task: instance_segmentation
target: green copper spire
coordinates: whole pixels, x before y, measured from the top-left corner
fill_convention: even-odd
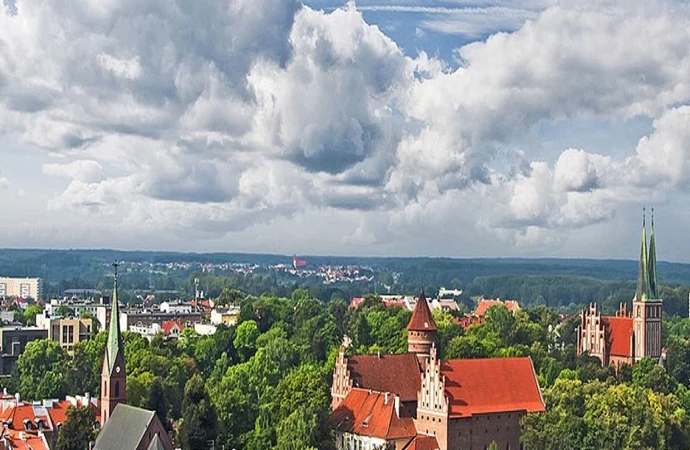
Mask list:
[[[106,354],[108,369],[108,373],[112,374],[118,352],[122,350],[123,357],[124,353],[123,346],[119,323],[119,313],[117,293],[117,269],[119,265],[117,261],[113,265],[115,272],[114,288],[113,290],[111,314],[109,328],[108,338],[106,346]]]
[[[658,289],[657,270],[656,250],[655,246],[654,225],[654,209],[652,208],[649,251],[648,260],[648,272],[650,291],[650,295],[652,299],[659,299]]]
[[[646,301],[649,297],[649,283],[647,263],[646,229],[646,225],[644,211],[643,207],[643,221],[641,245],[639,264],[637,290],[636,289],[635,299],[639,301]]]

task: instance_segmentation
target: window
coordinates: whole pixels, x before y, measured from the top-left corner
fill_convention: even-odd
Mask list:
[[[114,392],[115,397],[119,397],[119,381],[116,381],[115,386],[115,394]]]

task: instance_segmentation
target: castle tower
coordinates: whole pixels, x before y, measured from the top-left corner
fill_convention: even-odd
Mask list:
[[[120,331],[119,320],[119,308],[117,294],[117,270],[118,264],[116,261],[113,265],[115,270],[115,276],[112,300],[112,307],[108,335],[103,362],[101,378],[101,417],[100,422],[102,427],[108,419],[118,403],[126,403],[126,374],[123,343]]]
[[[423,291],[416,304],[411,318],[407,326],[408,336],[408,352],[417,354],[422,360],[426,357],[430,355],[430,350],[436,339],[437,328],[431,314],[427,300]]]
[[[653,210],[652,217],[649,252],[647,252],[646,225],[644,215],[643,220],[642,238],[639,263],[637,288],[633,303],[634,355],[636,362],[647,356],[657,360],[661,355],[662,343],[662,301],[659,297],[658,292],[656,249],[654,233]]]

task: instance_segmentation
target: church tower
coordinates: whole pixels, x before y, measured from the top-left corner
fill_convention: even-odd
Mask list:
[[[646,226],[644,214],[643,219],[642,237],[638,273],[638,278],[636,294],[633,300],[634,354],[635,362],[647,356],[657,360],[661,356],[662,342],[662,299],[659,298],[657,272],[656,249],[654,231],[653,209],[650,234],[649,253],[647,249]]]
[[[431,314],[427,300],[423,291],[416,304],[411,318],[407,326],[408,336],[408,352],[417,354],[420,359],[422,360],[430,355],[431,348],[436,339],[437,332],[437,328]]]
[[[117,271],[118,265],[117,261],[113,264],[115,272],[114,288],[113,290],[111,315],[110,319],[108,335],[103,362],[101,378],[101,417],[100,422],[102,427],[111,415],[118,403],[126,403],[126,375],[123,343],[120,331],[119,320],[119,308],[117,294]]]

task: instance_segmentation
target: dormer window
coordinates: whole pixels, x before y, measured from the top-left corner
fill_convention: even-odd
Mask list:
[[[26,431],[30,431],[32,429],[32,425],[30,421],[28,419],[24,419],[23,421],[25,428]]]

